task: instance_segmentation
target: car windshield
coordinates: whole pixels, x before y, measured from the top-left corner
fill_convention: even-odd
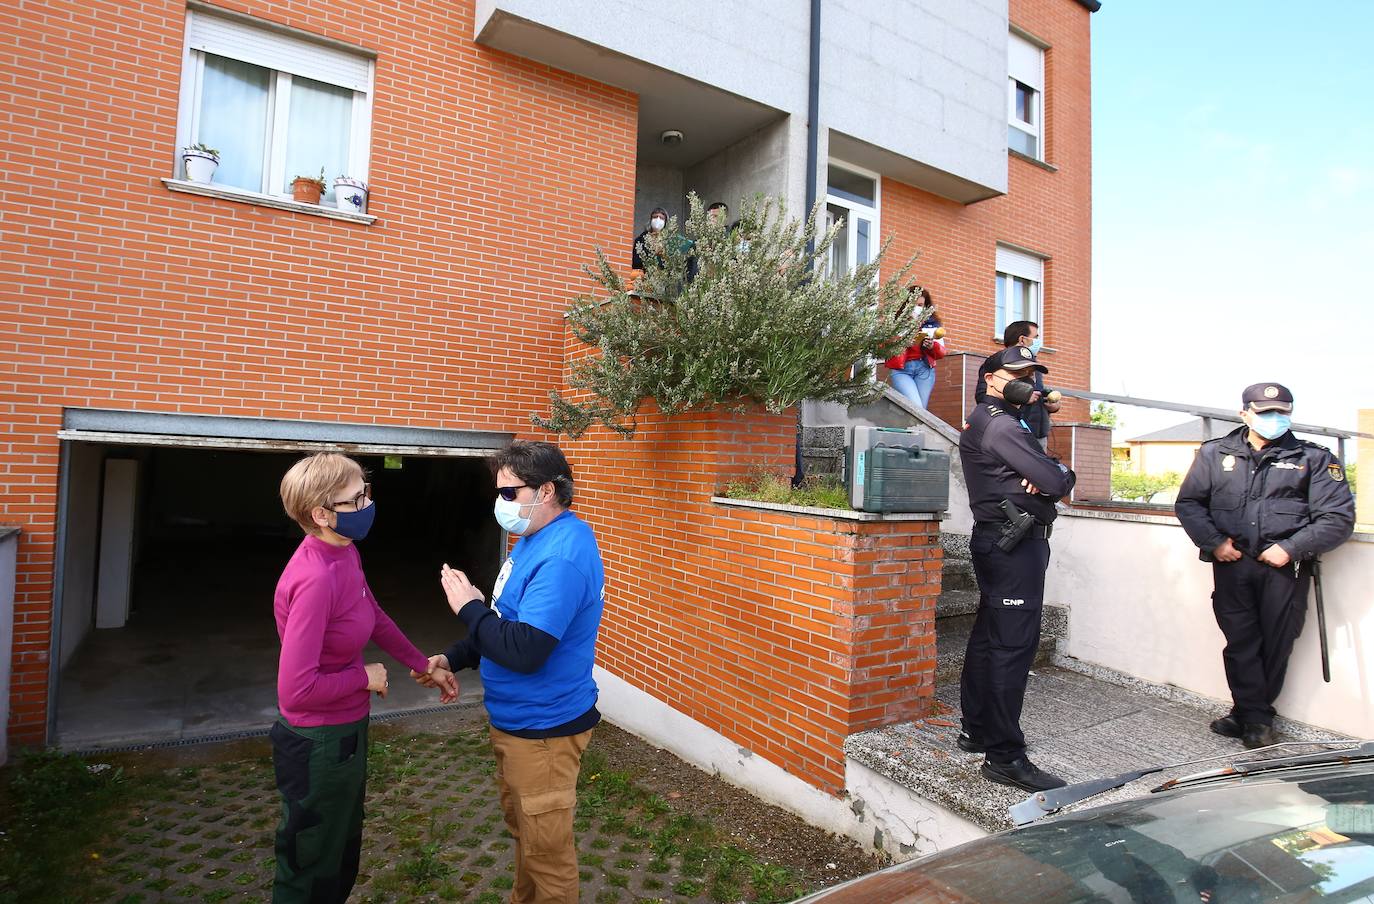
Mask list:
[[[862,879],[820,897],[824,904],[903,902],[968,902],[972,904],[1066,904],[1070,902],[1119,902],[1123,904],[1270,902],[1374,902],[1374,769],[1363,766],[1296,770],[1289,775],[1257,777],[1146,798],[1074,814],[993,836]]]

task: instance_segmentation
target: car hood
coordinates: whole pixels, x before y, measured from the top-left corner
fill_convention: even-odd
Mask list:
[[[1007,831],[875,873],[801,900],[828,904],[918,902],[988,904],[1067,904],[1071,902],[1254,902],[1276,900],[1374,901],[1374,764],[1332,764],[1203,782],[1121,803],[1083,810]]]

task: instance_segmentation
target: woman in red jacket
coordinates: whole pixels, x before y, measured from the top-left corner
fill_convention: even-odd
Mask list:
[[[903,396],[924,408],[928,406],[935,379],[935,362],[947,354],[944,340],[933,335],[941,326],[940,318],[934,308],[932,295],[927,289],[912,285],[908,291],[916,295],[922,303],[914,315],[922,325],[922,331],[913,345],[884,362],[891,371],[891,383]]]

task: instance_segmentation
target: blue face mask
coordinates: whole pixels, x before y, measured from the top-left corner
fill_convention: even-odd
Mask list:
[[[1034,354],[1038,354],[1043,347],[1043,343],[1040,338],[1036,338],[1030,345],[1029,348]]]
[[[1289,431],[1291,427],[1291,418],[1281,412],[1272,412],[1252,413],[1251,427],[1257,434],[1267,440],[1277,439]]]
[[[333,529],[335,533],[354,541],[359,541],[365,538],[368,534],[375,518],[376,503],[374,502],[362,510],[353,512],[336,512],[336,523]]]

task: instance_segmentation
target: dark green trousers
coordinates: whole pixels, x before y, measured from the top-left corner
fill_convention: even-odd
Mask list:
[[[276,834],[276,869],[273,896],[274,904],[341,904],[349,897],[359,869],[367,767],[368,719],[344,725],[315,727],[294,727],[279,718],[270,731],[277,787],[282,797],[282,819]]]

